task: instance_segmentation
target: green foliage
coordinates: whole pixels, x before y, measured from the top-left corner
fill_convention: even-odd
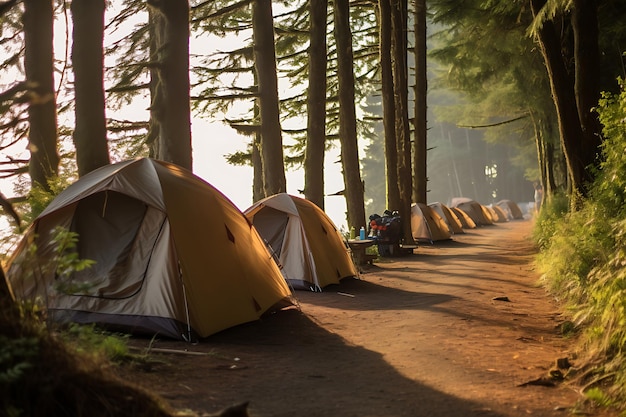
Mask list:
[[[555,233],[557,225],[561,222],[563,217],[568,211],[569,201],[567,196],[561,193],[553,195],[545,201],[537,219],[534,232],[534,238],[539,247],[543,249],[549,244],[550,240]]]
[[[599,388],[595,387],[590,389],[585,392],[585,396],[590,400],[596,404],[602,406],[607,407],[613,404],[613,402],[610,397]]]
[[[76,248],[78,241],[78,234],[70,231],[60,226],[56,226],[53,230],[53,235],[54,255],[52,260],[58,280],[57,285],[57,290],[67,294],[86,293],[90,288],[90,284],[83,282],[76,282],[73,278],[74,272],[81,271],[90,267],[95,263],[95,261],[86,259],[80,259]]]
[[[47,284],[39,282],[44,276],[55,275],[54,289],[60,293],[67,294],[87,294],[93,285],[89,282],[83,282],[77,279],[76,273],[84,270],[94,265],[95,261],[87,259],[80,259],[78,251],[76,250],[79,237],[77,233],[72,232],[61,226],[56,226],[52,232],[51,257],[45,258],[38,251],[38,247],[34,244],[29,245],[24,255],[13,262],[20,267],[23,275],[22,279],[38,282],[45,287]],[[21,304],[24,316],[40,316],[38,309],[44,308],[48,301],[39,297],[47,297],[47,294],[43,294],[32,300],[24,300]]]
[[[620,82],[623,91],[618,95],[604,94],[597,109],[604,127],[603,158],[588,199],[579,211],[562,215],[565,206],[560,197],[547,203],[538,219],[535,231],[535,238],[542,250],[538,258],[538,263],[550,288],[572,308],[574,322],[585,327],[584,350],[588,357],[589,371],[585,373],[590,380],[585,381],[587,388],[587,396],[600,405],[622,404],[626,398],[626,205],[626,160],[623,155],[626,148],[626,92],[624,83]],[[602,390],[598,387],[602,381]]]
[[[49,191],[37,185],[31,186],[30,182],[24,182],[17,185],[16,190],[18,194],[27,195],[26,208],[20,206],[20,215],[27,225],[32,223],[37,216],[55,199],[57,195],[75,181],[75,169],[68,169],[57,177],[49,178],[48,183]]]
[[[39,346],[38,339],[34,337],[25,337],[16,339],[10,338],[4,335],[0,335],[0,390],[5,391],[10,384],[17,384],[24,376],[28,369],[32,368],[32,359],[38,355],[39,351]]]
[[[68,347],[82,354],[86,354],[105,359],[117,362],[123,361],[131,357],[127,344],[129,336],[124,334],[110,333],[99,329],[94,325],[86,325],[72,324],[60,334],[62,338]]]
[[[541,267],[553,292],[577,305],[584,302],[588,296],[589,273],[600,264],[606,261],[604,255],[613,245],[613,241],[610,237],[606,222],[603,216],[598,216],[591,204],[586,204],[582,210],[566,214],[559,219],[556,214],[563,209],[563,199],[559,198],[557,204],[561,207],[548,214],[542,214],[538,221],[538,229],[543,230],[543,234],[537,240],[542,250],[538,260]],[[545,213],[550,205],[541,210]]]
[[[4,335],[0,335],[0,392],[5,393],[9,393],[11,387],[19,386],[28,377],[28,373],[35,367],[35,363],[39,355],[40,347],[39,339],[36,337],[31,337],[11,338]],[[17,417],[23,415],[23,410],[18,406],[8,404],[0,398],[4,406],[0,413],[9,417]]]
[[[592,197],[605,212],[605,215],[611,218],[623,218],[626,211],[626,175],[626,161],[624,154],[626,143],[626,127],[624,120],[626,113],[626,95],[624,81],[620,80],[622,91],[619,95],[604,94],[600,102],[599,118],[604,127],[603,132],[606,138],[602,145],[603,153],[605,160],[601,165],[597,181],[594,188]]]

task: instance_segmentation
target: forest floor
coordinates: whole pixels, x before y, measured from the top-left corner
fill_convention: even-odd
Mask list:
[[[562,308],[538,283],[540,276],[533,266],[535,249],[530,239],[532,220],[518,220],[466,231],[449,241],[419,246],[411,256],[384,259],[364,268],[359,279],[347,279],[318,293],[296,291],[299,307],[281,311],[262,320],[223,331],[196,344],[163,340],[131,339],[131,345],[140,349],[153,348],[151,366],[123,366],[116,370],[125,379],[140,385],[162,397],[172,408],[206,416],[237,402],[248,401],[251,417],[309,417],[326,416],[349,417],[417,416],[438,417],[473,417],[560,416],[579,415],[612,416],[618,413],[589,408],[576,386],[547,377],[558,359],[565,358],[576,367],[576,339],[561,335],[560,325],[568,320]]]

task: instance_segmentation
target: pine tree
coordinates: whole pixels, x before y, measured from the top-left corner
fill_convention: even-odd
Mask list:
[[[59,158],[57,147],[57,123],[53,63],[53,22],[54,18],[52,1],[25,0],[23,20],[25,50],[24,55],[24,66],[27,82],[34,86],[33,94],[36,95],[30,101],[28,110],[29,118],[29,147],[30,155],[29,171],[32,185],[50,191],[48,180],[56,176],[58,172]]]
[[[104,68],[104,55],[103,47],[105,0],[73,0],[71,6],[73,27],[72,46],[72,62],[74,73],[75,117],[75,127],[73,135],[76,152],[76,160],[79,176],[84,175],[100,167],[110,163],[108,150],[106,121],[105,117]]]

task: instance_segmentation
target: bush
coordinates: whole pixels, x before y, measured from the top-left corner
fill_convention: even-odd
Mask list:
[[[574,322],[585,329],[582,348],[586,362],[586,371],[581,373],[589,398],[601,404],[624,404],[626,400],[626,180],[626,159],[624,155],[626,148],[626,91],[621,80],[622,92],[618,95],[604,94],[597,110],[604,128],[603,161],[600,165],[588,198],[579,211],[560,215],[560,197],[543,209],[535,227],[534,238],[542,250],[537,260],[548,287],[572,309]]]

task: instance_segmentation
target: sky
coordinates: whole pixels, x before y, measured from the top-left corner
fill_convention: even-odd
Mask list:
[[[236,134],[232,128],[218,121],[212,123],[194,118],[192,122],[193,172],[215,187],[233,202],[242,212],[253,204],[252,197],[252,185],[253,171],[252,167],[232,166],[225,161],[224,155],[246,149],[246,139]],[[340,169],[335,162],[339,159],[339,149],[327,153],[325,163],[325,194],[331,194],[344,189],[343,180]],[[347,229],[345,197],[341,196],[326,196],[325,201],[325,211],[338,228]],[[297,191],[304,188],[304,172],[302,168],[286,172],[288,193],[300,197],[305,197]]]
[[[252,167],[231,166],[225,160],[224,155],[246,150],[249,139],[235,132],[236,131],[219,120],[208,121],[192,116],[193,171],[220,191],[234,203],[242,212],[252,205],[252,189],[253,171]],[[190,38],[190,50],[192,54],[209,55],[217,51],[227,51],[239,48],[248,41],[249,33],[243,30],[239,37],[219,37],[211,35]],[[339,148],[327,152],[325,162],[325,194],[332,194],[344,189],[341,167],[335,162],[339,160]],[[346,204],[344,196],[327,196],[325,200],[325,211],[338,228],[347,229]],[[286,171],[287,192],[298,197],[305,197],[297,191],[304,189],[304,170],[300,168]],[[236,120],[249,111],[250,103],[242,103],[240,108],[233,107],[226,116]],[[279,79],[279,93],[282,98],[296,94],[292,86]],[[293,129],[307,125],[304,117],[298,126],[291,125],[282,127]],[[245,75],[237,74],[238,79],[245,85]],[[283,135],[283,141],[287,140]]]

